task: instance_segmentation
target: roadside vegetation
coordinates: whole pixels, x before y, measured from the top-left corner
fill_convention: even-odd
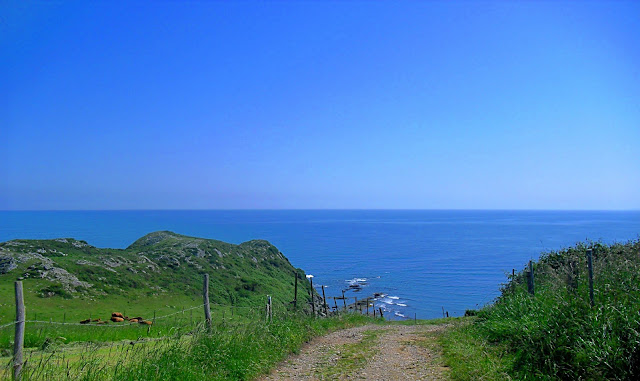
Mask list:
[[[168,336],[115,342],[84,342],[73,345],[61,345],[55,341],[28,354],[23,373],[23,380],[65,380],[69,379],[88,380],[164,380],[169,379],[192,380],[249,380],[266,373],[291,353],[295,353],[312,338],[335,330],[373,322],[373,318],[358,314],[344,314],[326,318],[315,318],[297,313],[288,313],[274,316],[272,322],[263,319],[245,320],[228,320],[215,322],[210,332],[201,324],[189,331],[173,330]],[[0,378],[8,377],[11,373],[9,356],[0,373]]]
[[[440,340],[453,378],[460,380],[492,379],[545,380],[569,379],[594,380],[640,380],[640,239],[623,244],[582,243],[570,248],[544,253],[534,265],[535,295],[528,293],[526,269],[510,277],[501,294],[493,304],[478,311],[468,311],[474,316],[457,322]],[[588,248],[593,249],[594,287],[594,307],[590,303],[586,253]]]

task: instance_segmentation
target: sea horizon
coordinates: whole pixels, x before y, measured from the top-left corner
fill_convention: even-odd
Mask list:
[[[345,288],[350,298],[379,293],[386,295],[378,300],[391,316],[433,318],[441,316],[442,306],[453,316],[460,316],[468,309],[478,308],[491,302],[499,293],[500,284],[505,282],[512,270],[520,271],[530,259],[536,260],[542,253],[567,247],[586,241],[613,243],[638,239],[640,232],[640,211],[478,210],[263,210],[234,209],[230,210],[136,210],[0,211],[0,240],[74,238],[102,248],[125,248],[142,236],[155,231],[167,230],[184,235],[219,240],[236,244],[255,239],[263,239],[272,243],[297,267],[314,276],[314,286],[325,285],[328,296],[339,296]],[[359,291],[348,290],[354,282],[363,285]]]

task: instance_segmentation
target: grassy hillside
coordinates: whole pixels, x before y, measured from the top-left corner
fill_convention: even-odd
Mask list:
[[[534,266],[535,284],[535,295],[530,295],[527,289],[526,270],[516,274],[503,286],[501,296],[491,305],[479,311],[473,321],[460,324],[447,335],[443,341],[445,352],[453,369],[452,374],[456,379],[504,379],[509,376],[518,379],[634,380],[640,378],[640,240],[623,244],[606,245],[599,243],[586,243],[562,250],[544,253]],[[595,306],[590,306],[586,254],[587,248],[593,248],[594,284]]]
[[[314,336],[336,329],[376,321],[360,314],[346,314],[318,320],[302,312],[309,309],[310,286],[303,271],[292,267],[284,255],[266,241],[251,241],[236,245],[213,240],[188,237],[169,232],[156,232],[141,238],[124,250],[100,249],[74,239],[38,240],[16,240],[0,244],[0,326],[14,319],[13,282],[23,280],[27,313],[23,380],[63,380],[72,379],[95,380],[116,379],[133,380],[194,379],[247,380],[263,374]],[[107,319],[115,311],[151,319],[154,315],[158,318],[152,327],[127,323],[57,325],[63,320],[74,324],[87,317]],[[11,373],[11,353],[13,329],[12,325],[0,329],[0,378],[8,378]],[[210,298],[212,303],[213,327],[209,331],[203,326],[202,281],[205,273],[210,274]],[[264,308],[267,294],[273,297],[274,320],[266,319]],[[293,299],[295,275],[298,279],[298,309],[289,303]]]
[[[0,243],[0,325],[12,321],[15,315],[13,291],[15,280],[23,280],[27,320],[78,322],[89,317],[107,320],[114,311],[150,319],[155,314],[164,315],[202,304],[202,282],[204,273],[210,274],[210,296],[214,318],[225,312],[227,316],[252,313],[261,315],[267,294],[273,297],[274,311],[292,308],[289,302],[293,299],[295,273],[298,278],[298,296],[300,308],[308,308],[310,286],[302,270],[294,268],[278,249],[266,241],[256,240],[236,245],[214,240],[190,237],[164,231],[147,234],[125,249],[99,249],[76,239],[34,240],[16,240]],[[9,345],[9,336],[0,331],[0,347]],[[29,344],[29,324],[26,331]]]

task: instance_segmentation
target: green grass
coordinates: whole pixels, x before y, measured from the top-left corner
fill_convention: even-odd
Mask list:
[[[319,319],[290,314],[285,316],[275,316],[271,323],[261,319],[249,322],[228,320],[214,324],[210,333],[201,326],[185,335],[183,331],[161,340],[145,342],[133,345],[127,343],[83,343],[70,350],[65,345],[34,353],[25,367],[24,380],[56,380],[60,379],[105,380],[111,379],[128,380],[164,380],[168,379],[195,380],[209,379],[216,380],[249,380],[266,373],[287,356],[298,351],[302,345],[315,336],[334,330],[372,322],[372,318],[355,314],[347,314],[329,318]]]
[[[100,305],[93,305],[89,311],[81,312],[82,306],[68,312],[64,320],[65,313],[52,310],[50,315],[43,313],[47,309],[41,308],[38,315],[27,312],[27,321],[34,320],[59,322],[76,323],[89,317],[108,320],[112,311],[123,312],[132,317],[141,316],[149,320],[153,320],[154,313],[159,318],[147,333],[147,327],[139,324],[121,323],[114,323],[110,322],[104,326],[92,324],[88,325],[64,325],[44,323],[27,323],[25,331],[25,348],[39,348],[47,340],[55,339],[66,344],[77,342],[107,342],[127,339],[134,340],[140,337],[148,337],[157,338],[192,329],[204,319],[203,307],[199,307],[192,310],[188,308],[200,304],[202,300],[182,300],[186,306],[184,314],[182,313],[183,307],[174,299],[169,298],[164,300],[157,300],[156,310],[151,302],[147,302],[145,308],[139,307],[129,307],[130,309],[118,309],[108,310]],[[264,317],[263,307],[250,308],[212,305],[211,309],[213,322],[232,321],[248,322]],[[0,356],[13,348],[14,332],[14,327],[10,326],[0,329]],[[275,313],[286,313],[286,306],[274,307]],[[117,303],[104,301],[103,303],[112,305]],[[164,318],[159,317],[170,314],[174,315]],[[171,305],[161,303],[176,303]]]
[[[22,278],[27,321],[78,323],[88,318],[108,320],[114,311],[133,317],[141,316],[147,320],[202,304],[202,280],[205,273],[210,275],[210,297],[214,319],[222,320],[222,316],[253,319],[262,315],[267,296],[271,294],[274,312],[290,311],[294,292],[294,278],[298,278],[298,305],[300,311],[310,310],[309,302],[310,285],[302,270],[294,268],[276,248],[265,241],[255,240],[236,245],[213,240],[189,237],[169,232],[156,232],[144,236],[126,249],[100,249],[74,239],[56,240],[17,240],[0,243],[0,261],[9,271],[0,275],[0,326],[13,321],[15,316],[14,295],[14,281]],[[94,342],[115,341],[146,336],[146,327],[134,326],[121,329],[102,327],[80,327],[26,323],[25,347],[38,348],[48,339],[62,337],[64,343],[90,341]],[[64,270],[92,286],[88,288],[70,286],[42,276],[43,272],[50,271],[51,267]],[[191,327],[190,318],[184,318],[190,321],[179,324],[162,320],[152,329],[151,337],[165,336],[172,327]],[[0,329],[0,354],[13,346],[13,326]],[[202,310],[194,310],[194,321],[202,320]],[[15,265],[7,268],[7,262]]]
[[[451,379],[464,381],[485,380],[507,380],[511,379],[510,373],[513,360],[505,344],[490,343],[478,330],[471,318],[461,318],[453,322],[453,326],[447,330],[438,338],[438,342],[442,348],[445,363],[450,369]]]
[[[202,299],[202,281],[205,273],[210,274],[210,297],[212,303],[245,307],[263,306],[267,295],[271,295],[276,306],[287,306],[293,298],[294,280],[297,276],[299,305],[307,309],[311,287],[302,270],[294,268],[278,249],[266,241],[255,240],[236,245],[214,240],[190,237],[168,232],[155,232],[141,238],[125,249],[100,249],[74,239],[56,240],[17,240],[0,243],[0,264],[14,264],[8,272],[0,274],[0,326],[15,317],[14,296],[14,281],[22,278],[28,319],[50,319],[61,321],[66,313],[67,321],[79,321],[87,318],[89,314],[96,317],[108,317],[115,311],[146,317],[155,311],[171,306],[179,307],[199,304]],[[77,286],[42,274],[52,274],[51,267],[65,271],[91,287]]]
[[[443,339],[445,354],[455,379],[474,379],[481,375],[488,379],[504,379],[504,373],[515,379],[555,380],[570,379],[595,380],[631,380],[640,378],[640,241],[636,240],[625,244],[606,245],[599,243],[586,243],[562,250],[544,253],[534,267],[535,281],[535,296],[528,294],[524,270],[510,278],[503,288],[501,296],[491,305],[479,311],[473,322],[456,326]],[[595,306],[591,306],[589,300],[588,277],[585,255],[588,247],[593,248]],[[474,368],[481,369],[469,377]]]

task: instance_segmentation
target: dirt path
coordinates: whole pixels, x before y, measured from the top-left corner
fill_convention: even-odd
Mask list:
[[[292,357],[280,364],[276,370],[261,380],[443,380],[447,379],[447,368],[442,365],[439,348],[436,341],[437,335],[447,326],[441,325],[368,325],[338,331],[316,339],[303,348],[300,354]]]

